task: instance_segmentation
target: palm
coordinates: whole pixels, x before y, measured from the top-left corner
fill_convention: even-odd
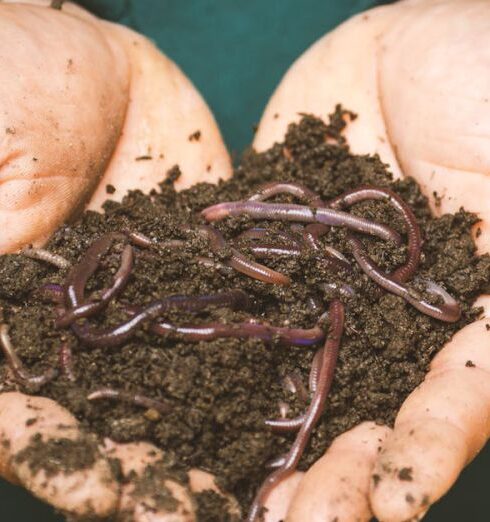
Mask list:
[[[488,124],[490,113],[488,62],[490,53],[484,43],[490,29],[490,10],[486,2],[461,0],[424,2],[414,0],[393,6],[380,8],[358,16],[318,42],[291,68],[267,107],[255,139],[255,148],[262,150],[281,138],[288,122],[297,119],[300,111],[324,116],[339,102],[360,115],[357,121],[349,125],[346,134],[352,150],[357,153],[377,153],[390,167],[395,176],[408,175],[416,178],[428,196],[435,192],[443,198],[434,212],[455,212],[462,206],[479,214],[482,219],[477,245],[481,253],[490,251],[490,177],[490,134]],[[372,510],[382,522],[406,520],[424,511],[447,491],[463,467],[481,448],[489,437],[490,387],[486,370],[490,369],[489,343],[484,321],[480,320],[461,331],[434,360],[426,380],[407,400],[399,412],[393,434],[382,428],[364,425],[341,437],[322,460],[309,471],[296,489],[299,477],[290,483],[287,498],[292,498],[287,520],[370,520]],[[399,481],[398,471],[411,467],[413,481]],[[275,510],[285,511],[278,492],[271,500]],[[477,365],[478,372],[469,372],[464,364],[469,358]],[[485,307],[488,318],[490,303],[488,296],[482,296],[478,304]],[[386,438],[382,452],[377,456],[378,438]],[[339,501],[343,490],[356,492]],[[376,487],[371,481],[371,473],[379,476]],[[340,481],[348,477],[349,490]]]

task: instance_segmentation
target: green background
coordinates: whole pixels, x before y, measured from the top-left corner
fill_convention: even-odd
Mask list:
[[[206,99],[217,119],[229,149],[237,154],[252,141],[253,126],[257,123],[270,95],[288,67],[305,49],[326,32],[353,14],[382,2],[363,0],[133,0],[81,0],[80,3],[101,16],[130,26],[152,38],[166,54],[180,65]],[[490,448],[488,447],[463,474],[456,485],[444,499],[432,508],[426,518],[427,522],[488,522],[490,518],[490,499],[488,492],[490,461]],[[61,522],[63,518],[19,488],[0,482],[0,522]]]

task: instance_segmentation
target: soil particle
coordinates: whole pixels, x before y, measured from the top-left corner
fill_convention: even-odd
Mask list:
[[[196,142],[200,140],[201,136],[201,131],[199,130],[197,130],[191,134],[188,138],[188,140],[192,142],[192,141],[196,141]]]
[[[398,476],[399,480],[404,481],[412,481],[413,479],[412,475],[413,471],[411,467],[404,467],[398,472]]]

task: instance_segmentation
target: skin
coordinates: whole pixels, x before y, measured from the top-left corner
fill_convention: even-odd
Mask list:
[[[291,68],[278,87],[265,111],[254,142],[257,150],[264,150],[283,137],[289,120],[299,120],[298,112],[309,112],[325,118],[337,102],[359,114],[359,118],[348,126],[346,136],[353,151],[360,154],[377,152],[396,176],[409,175],[417,179],[429,196],[434,190],[444,197],[439,208],[431,198],[435,214],[457,211],[461,205],[482,217],[477,243],[480,254],[490,250],[490,156],[488,48],[483,45],[490,26],[488,3],[477,0],[414,0],[375,9],[350,20],[312,46]],[[330,450],[305,476],[295,493],[281,500],[291,507],[286,520],[292,522],[303,520],[306,512],[312,522],[325,520],[323,513],[343,521],[368,521],[373,514],[383,522],[399,522],[421,518],[430,506],[448,491],[465,465],[472,460],[490,437],[490,389],[488,375],[490,364],[490,343],[485,324],[489,322],[490,305],[488,295],[477,302],[485,308],[484,318],[460,331],[433,361],[426,379],[410,396],[400,410],[393,433],[389,435],[377,459],[368,451],[358,453],[359,463],[344,473]],[[330,471],[328,488],[322,480],[309,480],[323,466]],[[367,481],[358,471],[362,461],[378,479]],[[411,470],[412,480],[400,480],[399,473],[403,468]],[[352,487],[359,492],[357,500],[347,496]],[[326,491],[339,492],[335,502]],[[476,367],[465,366],[470,359]],[[348,478],[349,489],[341,479]]]
[[[346,137],[354,153],[378,153],[396,175],[413,175],[430,196],[435,189],[443,198],[435,213],[456,211],[461,205],[480,214],[482,234],[476,239],[481,253],[490,248],[490,190],[489,101],[488,46],[484,45],[490,22],[487,0],[413,0],[372,10],[349,21],[318,42],[296,62],[281,83],[265,111],[253,145],[261,151],[283,137],[288,122],[298,119],[298,112],[310,112],[325,118],[338,101],[361,116],[347,127]],[[144,59],[126,46],[135,33],[99,22],[73,6],[65,6],[62,13],[2,3],[0,7],[0,25],[29,43],[31,36],[18,27],[20,18],[25,25],[35,15],[38,24],[50,24],[49,32],[41,31],[48,53],[20,56],[30,72],[41,66],[52,73],[36,79],[35,95],[25,101],[14,81],[2,96],[1,126],[15,125],[16,133],[1,135],[2,150],[8,153],[0,163],[0,226],[12,215],[10,198],[21,195],[22,205],[15,209],[16,227],[0,245],[0,252],[13,251],[30,242],[41,243],[57,225],[81,208],[98,181],[107,173],[89,206],[97,209],[108,180],[120,189],[157,182],[165,168],[159,161],[133,161],[135,156],[160,150],[160,136],[169,136],[164,144],[177,155],[166,166],[187,161],[181,182],[183,186],[205,178],[209,159],[222,167],[218,175],[229,176],[229,160],[209,110],[203,104],[194,109],[192,121],[202,123],[184,131],[175,142],[160,115],[141,122],[148,106],[166,107],[149,77],[147,85],[142,74],[129,77],[136,60],[144,66]],[[434,360],[425,382],[405,401],[392,432],[363,425],[340,437],[306,475],[293,475],[269,496],[267,522],[275,522],[285,516],[288,522],[312,520],[368,521],[373,512],[382,522],[420,519],[428,508],[449,489],[463,467],[476,455],[490,435],[489,342],[483,319],[459,332]],[[70,46],[55,49],[47,35],[67,38],[66,28],[84,40],[84,51],[77,51],[77,78],[64,93],[65,81],[53,82],[70,57]],[[4,445],[0,450],[0,472],[11,480],[20,482],[40,496],[44,493],[28,470],[15,468],[10,451]],[[178,92],[168,89],[169,107],[176,107],[175,126],[183,124],[182,113],[188,105],[171,96],[198,97],[186,82]],[[58,496],[53,491],[41,498],[70,513],[81,513],[80,497]],[[165,87],[166,75],[158,73],[166,62],[146,42],[140,47],[148,47],[148,69]],[[0,429],[6,431],[5,439],[12,443],[27,427],[0,417]],[[198,128],[216,144],[210,159],[206,155],[209,144],[188,141],[187,136]],[[117,510],[121,497],[116,483],[99,510]],[[99,491],[87,480],[76,493],[94,501]],[[11,404],[25,404],[26,396],[2,394],[6,412]],[[50,417],[70,415],[51,401],[45,404]],[[69,102],[50,118],[31,118],[32,114],[49,115],[49,109],[56,112],[61,94]],[[59,436],[54,428],[39,422],[43,440]],[[46,188],[38,189],[40,175],[53,176],[61,176]],[[156,104],[139,101],[138,92],[154,93]],[[4,181],[17,164],[25,178]],[[107,113],[98,112],[102,100],[115,94]],[[101,480],[105,460],[101,458],[101,469],[92,469],[94,484]],[[104,68],[90,62],[91,53],[97,53],[106,64]],[[83,136],[84,147],[75,148],[73,136]],[[402,469],[409,470],[412,481],[399,479]],[[489,297],[482,297],[480,303],[489,315]],[[169,73],[178,83],[180,71],[171,67]],[[378,439],[386,437],[382,450],[377,457]],[[115,75],[102,74],[109,66],[116,71]],[[2,68],[13,67],[3,57]],[[122,458],[134,462],[134,453]],[[84,119],[79,116],[83,99]],[[41,140],[40,135],[60,138]],[[476,367],[465,366],[470,359]],[[53,122],[63,123],[58,130]]]
[[[34,4],[2,3],[0,7],[0,29],[5,38],[23,44],[10,46],[0,53],[0,69],[4,77],[14,79],[0,86],[0,223],[4,232],[0,239],[0,254],[15,251],[30,243],[41,245],[59,225],[74,216],[85,207],[96,210],[107,197],[106,184],[112,184],[117,190],[110,198],[120,200],[127,190],[137,188],[147,191],[156,187],[165,172],[177,163],[184,174],[176,186],[183,188],[205,178],[213,182],[231,175],[231,163],[213,117],[199,94],[177,66],[162,54],[145,38],[126,28],[98,20],[79,8],[66,4],[61,12],[46,7],[50,3],[37,0]],[[18,63],[23,63],[23,82],[18,81]],[[199,140],[188,140],[197,129],[201,132]],[[135,160],[147,156],[153,159]],[[30,95],[25,97],[27,86]]]

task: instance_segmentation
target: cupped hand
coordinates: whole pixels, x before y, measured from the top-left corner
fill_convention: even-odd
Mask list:
[[[65,3],[61,11],[50,8],[50,0],[32,0],[22,3],[0,2],[0,35],[9,45],[0,46],[0,205],[0,254],[17,251],[30,244],[41,245],[60,224],[75,216],[83,208],[98,209],[108,197],[120,200],[129,189],[148,191],[160,182],[169,168],[178,163],[182,172],[177,185],[182,188],[201,180],[213,181],[231,176],[231,162],[212,115],[203,100],[183,73],[145,38],[129,29],[99,20],[73,4]],[[81,517],[112,517],[116,521],[195,522],[197,515],[190,494],[211,489],[222,495],[211,474],[191,469],[187,488],[165,475],[164,452],[148,443],[117,444],[107,439],[100,446],[95,438],[85,432],[70,413],[50,399],[12,392],[0,394],[0,475],[14,483],[20,483],[38,497],[66,514]],[[63,469],[69,452],[85,455],[93,464],[66,472],[32,468],[22,457],[35,438],[52,448],[52,457]],[[168,510],[158,500],[166,490],[177,503]],[[230,513],[237,512],[237,503],[227,496]],[[120,476],[116,475],[111,463],[116,458],[120,463]],[[116,190],[108,195],[107,184]],[[64,447],[56,446],[62,439]]]
[[[11,43],[0,48],[0,189],[0,253],[13,252],[28,244],[41,245],[57,227],[85,207],[97,210],[108,197],[107,184],[116,188],[111,198],[120,200],[129,189],[138,188],[145,191],[155,188],[169,168],[178,163],[183,173],[176,186],[182,188],[203,179],[214,181],[231,175],[230,160],[213,117],[202,98],[178,67],[161,53],[144,37],[124,27],[99,20],[75,5],[65,3],[61,11],[49,8],[50,0],[31,0],[23,3],[2,2],[0,6],[0,32],[3,40]],[[196,132],[200,132],[199,139],[191,139]]]
[[[47,8],[48,0],[31,1],[32,6],[0,3],[0,31],[16,44],[0,51],[0,68],[11,81],[0,84],[0,128],[5,127],[0,158],[0,253],[18,250],[29,243],[41,244],[55,228],[85,206],[99,209],[109,183],[117,189],[112,197],[121,198],[129,187],[147,190],[158,183],[167,169],[178,162],[183,170],[181,186],[231,175],[230,161],[212,117],[200,97],[175,65],[160,54],[147,40],[124,28],[100,21],[75,6],[65,5],[61,13]],[[490,12],[486,0],[420,0],[379,8],[354,18],[316,44],[292,68],[279,87],[264,114],[254,144],[260,151],[283,137],[287,124],[297,118],[300,111],[325,117],[339,101],[360,117],[349,125],[346,136],[354,153],[378,153],[396,175],[413,175],[429,195],[436,190],[443,198],[437,212],[455,211],[462,205],[482,216],[481,235],[476,239],[481,253],[489,250],[490,155],[488,126],[489,58],[484,39],[490,28]],[[418,516],[446,492],[462,468],[486,442],[490,431],[489,341],[484,319],[466,327],[438,354],[424,383],[410,396],[398,415],[394,431],[367,422],[339,437],[323,457],[305,474],[294,474],[270,495],[268,521],[369,520],[373,513],[383,522],[402,521]],[[148,498],[136,498],[134,483],[122,486],[111,477],[108,458],[119,456],[125,476],[139,474],[144,466],[160,456],[142,443],[124,446],[107,441],[104,448],[94,448],[96,466],[66,482],[47,482],[14,459],[35,432],[49,440],[62,436],[58,426],[70,426],[62,435],[77,441],[85,438],[73,417],[49,400],[7,393],[0,396],[0,433],[2,440],[17,442],[0,448],[0,474],[21,483],[58,508],[76,514],[132,513],[133,520],[146,520]],[[181,501],[180,520],[195,520],[186,492],[169,482],[168,487]],[[195,474],[193,490],[212,483],[212,477]],[[402,469],[409,470],[410,480],[399,480]],[[40,420],[31,425],[33,405]],[[488,297],[479,300],[489,311]],[[466,368],[466,360],[472,360],[476,367]],[[201,139],[188,139],[198,130]],[[26,422],[17,422],[22,411]]]
[[[261,151],[283,138],[288,123],[299,119],[299,113],[311,113],[325,118],[335,104],[340,103],[360,116],[346,128],[346,137],[353,152],[360,154],[378,153],[396,177],[413,176],[431,199],[435,214],[457,211],[461,206],[478,214],[482,220],[477,226],[480,231],[476,240],[480,254],[490,251],[490,49],[487,44],[490,27],[490,5],[484,0],[410,0],[360,14],[320,40],[293,65],[275,92],[262,118],[253,145]],[[295,475],[271,496],[268,521],[275,522],[285,516],[286,522],[369,521],[374,514],[381,522],[400,522],[418,518],[451,487],[461,470],[485,444],[490,435],[490,336],[486,328],[490,315],[490,296],[481,296],[476,304],[485,307],[484,317],[459,332],[434,359],[424,382],[409,396],[398,414],[393,431],[366,423],[338,437],[324,456],[303,477]],[[437,207],[432,196],[435,191],[441,199]],[[470,359],[475,366],[465,366]]]

